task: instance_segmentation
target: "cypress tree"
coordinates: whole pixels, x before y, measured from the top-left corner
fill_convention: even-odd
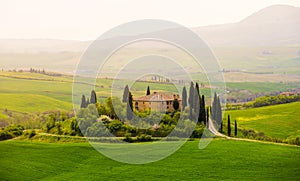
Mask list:
[[[200,107],[200,112],[201,122],[202,120],[205,124],[206,118],[205,103],[205,97],[206,96],[202,95]]]
[[[124,89],[122,102],[124,103],[128,101],[129,91],[128,85],[126,85]]]
[[[97,98],[96,93],[93,89],[91,92],[90,104],[91,103],[92,104],[96,104],[97,102]]]
[[[209,108],[207,108],[206,113],[206,119],[205,126],[206,124],[208,128],[209,126]]]
[[[148,85],[146,95],[150,95],[151,94],[150,91],[150,87]]]
[[[194,99],[194,84],[195,83],[191,82],[189,92],[189,96],[188,101],[190,110],[189,108],[189,118],[190,120],[194,120],[194,116],[195,117],[193,113]]]
[[[234,135],[237,136],[237,123],[235,119],[235,130]]]
[[[133,118],[133,100],[131,92],[129,91],[128,95],[128,99],[126,113],[127,119],[130,120]]]
[[[217,105],[217,119],[218,123],[221,123],[222,121],[222,110],[220,102],[220,100],[219,96],[217,96],[217,100],[216,105],[217,103],[216,107]]]
[[[220,132],[223,133],[223,123],[221,122],[220,128]]]
[[[211,109],[211,116],[214,121],[216,121],[216,116],[217,108],[216,103],[217,105],[216,101],[217,103],[217,95],[215,91],[214,96],[214,97]]]
[[[86,100],[85,95],[82,95],[81,102],[81,106],[79,107],[83,108],[86,108]]]
[[[231,134],[231,130],[230,119],[230,115],[228,115],[228,135],[230,138]]]
[[[176,112],[179,108],[179,103],[178,99],[174,99],[173,102],[173,107]]]
[[[185,85],[183,88],[182,95],[182,110],[184,110],[187,105],[187,93]]]
[[[193,116],[194,118],[195,119],[199,122],[197,123],[201,123],[202,120],[201,119],[200,112],[201,100],[199,86],[197,82],[194,89],[194,90],[193,107],[192,105],[194,112],[195,115]]]
[[[194,96],[194,84],[195,83],[191,82],[189,91],[189,95],[188,102],[191,110],[193,106],[193,104],[194,100],[193,102]]]
[[[214,98],[211,110],[211,117],[217,124],[221,126],[220,132],[221,131],[222,133],[222,112],[219,96],[217,96],[216,92],[214,95]]]
[[[216,105],[217,109],[216,114],[216,118],[217,122],[219,125],[222,124],[222,111],[220,101],[219,96],[217,96],[217,100]]]

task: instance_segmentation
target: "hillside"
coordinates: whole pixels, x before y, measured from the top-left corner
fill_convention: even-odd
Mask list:
[[[179,150],[174,154],[167,158],[154,163],[142,165],[133,165],[120,163],[110,159],[102,155],[95,150],[87,143],[72,143],[68,144],[54,143],[43,143],[24,141],[8,141],[0,142],[0,167],[5,169],[0,169],[0,180],[17,180],[21,178],[25,180],[125,180],[207,180],[297,180],[300,173],[299,166],[299,156],[300,152],[299,148],[291,146],[284,146],[249,142],[224,140],[213,140],[204,150],[198,150],[198,141],[189,141]]]
[[[194,28],[194,30],[214,47],[217,46],[275,46],[300,45],[300,8],[291,6],[283,5],[275,5],[263,9],[253,14],[241,21],[237,23],[228,24]]]
[[[284,139],[288,138],[290,136],[300,136],[300,102],[278,105],[255,108],[242,110],[228,111],[225,112],[225,115],[230,114],[232,120],[237,120],[239,127],[240,128],[253,129],[259,132],[262,132],[266,135],[272,137]]]

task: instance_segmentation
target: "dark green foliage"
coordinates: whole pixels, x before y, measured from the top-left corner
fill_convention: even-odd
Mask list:
[[[129,91],[128,85],[126,85],[124,89],[122,102],[124,103],[128,101]]]
[[[126,127],[120,120],[113,120],[106,125],[109,131],[116,136],[124,136],[125,133],[127,128]]]
[[[97,98],[96,93],[93,89],[91,92],[90,104],[91,103],[92,104],[96,104],[97,102]]]
[[[141,134],[141,135],[137,137],[137,140],[141,142],[153,141],[152,140],[152,136],[150,135]]]
[[[199,113],[200,106],[201,100],[200,91],[198,83],[196,83],[194,90],[194,92],[193,97],[194,95],[193,102],[193,106],[192,106],[194,110],[194,111],[198,113],[197,116]],[[198,115],[197,117],[199,117]]]
[[[173,102],[173,107],[175,111],[178,111],[179,109],[179,103],[178,99],[174,99]]]
[[[23,135],[30,139],[32,138],[36,135],[36,131],[34,130],[27,130],[23,133],[25,134]]]
[[[231,135],[231,130],[230,119],[230,115],[228,115],[228,126],[227,124],[228,131],[227,131],[229,138]]]
[[[81,132],[79,128],[78,124],[76,120],[76,118],[72,118],[69,120],[70,124],[69,129],[70,127],[69,135],[73,136],[77,135],[81,135]]]
[[[88,127],[86,132],[86,136],[89,137],[94,137],[109,136],[109,133],[106,128],[103,124],[99,122],[96,122],[91,125],[93,126]]]
[[[87,107],[85,95],[82,95],[81,102],[81,106],[79,107],[83,108],[86,108]]]
[[[86,133],[87,128],[91,126],[94,122],[95,123],[98,117],[98,113],[96,108],[95,105],[91,104],[86,108],[80,109],[77,113],[77,119],[79,127],[83,135]]]
[[[150,89],[150,87],[148,85],[146,95],[150,95],[151,94]]]
[[[223,133],[223,122],[221,122],[220,129],[219,128],[220,133]]]
[[[183,88],[182,95],[182,110],[184,110],[186,108],[187,104],[187,93],[185,85]]]
[[[216,93],[215,92],[214,97],[211,109],[211,117],[218,125],[222,127],[221,124],[222,126],[222,111],[221,107],[220,100]],[[221,128],[220,131],[222,131]]]
[[[0,141],[3,140],[11,139],[12,138],[22,135],[23,131],[24,131],[24,127],[22,125],[18,125],[12,124],[4,128],[1,128],[0,131]]]
[[[205,104],[205,97],[203,94],[202,97],[200,100],[201,101],[200,104],[200,109],[199,114],[200,120],[199,121],[204,123],[205,125],[206,121],[206,117]]]
[[[113,119],[117,118],[117,115],[113,106],[112,102],[112,98],[110,97],[109,96],[106,100],[106,106],[107,116],[108,116]]]
[[[97,104],[97,108],[99,116],[102,115],[108,115],[106,106],[102,104],[98,103]]]
[[[63,134],[62,133],[62,126],[60,122],[57,122],[55,125],[55,126],[57,130],[56,134],[57,133],[59,135]]]
[[[208,128],[209,122],[209,108],[207,108],[206,113],[206,119],[205,126],[206,124]]]
[[[284,95],[270,96],[265,96],[254,99],[256,100],[252,103],[249,103],[244,106],[251,107],[260,107],[264,106],[280,104],[289,103],[293,102],[300,101],[300,94],[296,95],[288,96]]]
[[[234,135],[237,136],[237,123],[235,119],[235,130]]]
[[[122,140],[128,142],[129,143],[133,142],[133,140],[131,136],[133,135],[131,133],[127,133],[123,136],[126,137]]]
[[[190,108],[195,104],[193,104],[194,100],[193,102],[194,96],[194,83],[192,82],[190,83],[189,96],[188,101]]]
[[[131,120],[133,117],[133,98],[131,92],[129,92],[128,97],[128,101],[126,111],[126,115],[128,120]]]

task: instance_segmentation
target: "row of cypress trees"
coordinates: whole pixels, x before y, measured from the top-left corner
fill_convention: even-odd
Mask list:
[[[205,96],[200,94],[199,84],[198,83],[194,84],[192,81],[190,84],[189,94],[189,98],[187,95],[187,91],[185,86],[183,87],[182,96],[182,107],[183,111],[189,104],[189,111],[190,119],[192,120],[196,120],[197,118],[198,123],[204,122],[202,123],[206,124],[208,116],[208,112],[205,109]]]
[[[231,134],[231,126],[230,119],[230,115],[228,115],[227,121],[228,119],[227,128],[227,133],[230,138]],[[234,136],[237,136],[237,123],[235,119],[234,130]]]
[[[96,93],[93,89],[91,92],[90,99],[85,97],[85,95],[82,95],[81,102],[80,108],[81,106],[81,108],[85,108],[90,104],[96,104],[97,102],[97,98]]]

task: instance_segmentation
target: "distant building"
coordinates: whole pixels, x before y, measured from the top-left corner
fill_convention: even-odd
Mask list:
[[[178,100],[179,104],[179,110],[181,110],[181,107],[182,101],[179,95],[177,94],[167,93],[163,93],[153,92],[153,94],[148,95],[136,98],[133,98],[133,101],[135,110],[140,111],[149,110],[153,111],[157,111],[161,112],[166,111],[170,112],[174,111],[173,102],[176,98]]]
[[[290,96],[295,95],[295,93],[291,92],[283,92],[279,94],[281,95]]]

